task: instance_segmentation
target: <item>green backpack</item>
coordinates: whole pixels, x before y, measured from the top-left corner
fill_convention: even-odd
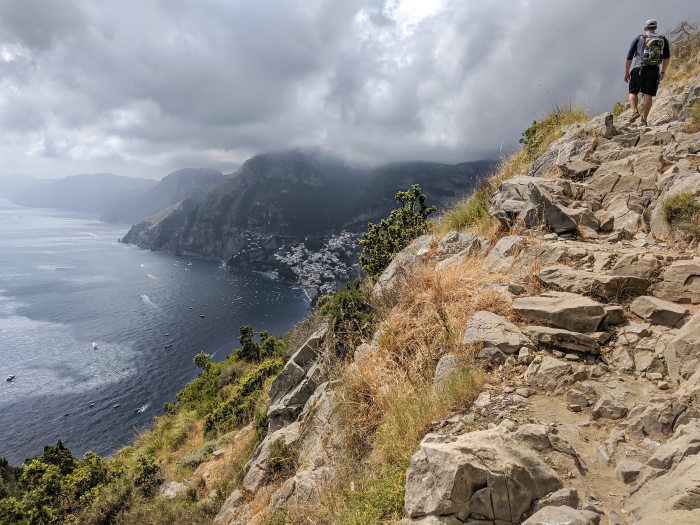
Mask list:
[[[645,39],[643,47],[642,58],[642,66],[659,66],[663,60],[663,52],[665,43],[663,36],[652,36],[640,35]]]

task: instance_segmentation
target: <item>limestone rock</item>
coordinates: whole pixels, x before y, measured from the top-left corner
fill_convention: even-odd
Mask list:
[[[510,523],[517,522],[534,501],[562,487],[558,477],[531,448],[519,441],[509,432],[501,427],[490,430],[468,433],[456,437],[428,434],[422,441],[418,451],[413,456],[406,477],[405,508],[409,517],[453,515],[464,522],[473,514]]]
[[[540,355],[533,360],[528,368],[525,375],[525,380],[531,383],[539,386],[547,390],[551,390],[558,387],[564,377],[571,373],[572,367],[569,363],[558,360],[550,356],[546,356],[542,359]]]
[[[281,372],[274,378],[269,389],[270,407],[267,414],[270,419],[269,429],[273,431],[279,428],[286,422],[292,421],[300,411],[319,385],[325,380],[325,374],[321,365],[316,362],[322,341],[325,335],[326,329],[325,327],[312,335],[297,352],[293,354]]]
[[[624,347],[619,346],[614,348],[613,353],[613,363],[622,371],[628,373],[632,373],[635,368],[635,362]]]
[[[666,347],[664,351],[664,355],[670,377],[675,381],[686,379],[696,371],[700,365],[700,312],[696,312],[684,326],[680,330],[677,335]]]
[[[507,270],[524,254],[524,250],[526,246],[526,242],[525,237],[513,235],[503,237],[497,242],[482,264],[483,268],[493,271],[503,271]]]
[[[610,271],[612,275],[637,277],[643,279],[649,279],[661,268],[661,264],[657,258],[651,255],[635,253],[631,253],[621,256]]]
[[[692,425],[683,425],[677,429],[673,436],[665,444],[661,445],[647,461],[647,465],[653,468],[668,470],[677,466],[686,457],[698,454],[700,451],[700,426],[694,424]]]
[[[679,321],[688,314],[688,310],[673,303],[651,296],[639,296],[630,305],[630,311],[652,324],[673,326]]]
[[[619,480],[626,484],[630,484],[636,480],[644,466],[643,464],[635,461],[623,461],[618,464],[615,470],[615,474],[618,480]]]
[[[226,500],[213,521],[213,525],[232,525],[239,514],[241,514],[240,504],[243,499],[243,492],[236,488],[229,496]]]
[[[244,488],[250,492],[255,492],[262,482],[264,477],[264,473],[270,454],[269,446],[278,439],[282,439],[284,443],[288,445],[298,440],[300,436],[300,426],[297,421],[288,426],[269,433],[258,447],[243,469],[245,476],[242,483]]]
[[[526,425],[521,425],[515,433],[516,438],[523,441],[536,450],[541,451],[551,448],[551,445],[548,436],[547,429],[544,425],[534,424],[524,424]]]
[[[623,404],[621,400],[609,393],[603,395],[594,406],[591,418],[594,420],[602,418],[611,419],[613,420],[620,419],[626,416],[628,412],[628,408]]]
[[[484,349],[490,349],[494,348],[499,350],[506,354],[512,354],[518,351],[523,347],[533,349],[534,347],[531,341],[514,325],[499,315],[486,311],[478,311],[468,321],[462,344],[466,345],[472,343],[482,343]]]
[[[606,313],[604,321],[607,325],[616,325],[624,323],[626,320],[624,313],[624,309],[622,307],[613,305],[605,305],[604,308]]]
[[[184,483],[174,482],[167,482],[169,483],[164,483],[160,486],[159,491],[160,496],[168,499],[172,499],[186,492],[188,486]]]
[[[535,506],[535,510],[538,511],[546,507],[559,507],[564,506],[576,509],[579,503],[579,498],[578,491],[574,488],[569,487],[558,490],[552,493],[538,501]]]
[[[385,296],[395,290],[412,272],[416,267],[427,264],[432,248],[436,240],[435,236],[429,235],[424,235],[419,237],[397,255],[378,279],[373,289],[373,294],[380,296]]]
[[[536,513],[528,519],[521,525],[589,525],[589,521],[578,511],[567,506],[553,507],[549,506],[544,508]]]
[[[575,269],[565,265],[559,264],[542,269],[538,275],[541,280],[547,284],[554,285],[567,292],[582,294],[590,294],[608,299],[626,294],[639,295],[645,293],[651,284],[648,279],[632,276],[599,274]]]
[[[302,509],[320,503],[322,491],[325,485],[334,479],[335,473],[333,469],[328,467],[322,466],[321,467],[311,466],[311,467],[298,471],[293,477],[285,481],[281,487],[272,494],[269,505],[270,512],[274,513],[278,508],[283,507],[290,509]]]
[[[438,390],[447,382],[457,369],[456,359],[454,355],[445,355],[440,358],[437,364],[434,376],[434,388]]]
[[[664,300],[682,303],[691,303],[696,304],[700,303],[700,258],[695,258],[691,260],[686,260],[676,261],[666,268],[660,276],[662,280],[653,286],[653,295]]]
[[[548,348],[554,348],[596,354],[600,353],[598,342],[588,335],[558,328],[535,326],[529,326],[524,329],[525,334],[532,340]]]
[[[553,292],[549,291],[534,297],[518,298],[514,300],[512,307],[513,310],[524,317],[533,321],[544,321],[549,322],[558,327],[577,332],[595,332],[606,313],[602,305],[589,298],[566,292]]]

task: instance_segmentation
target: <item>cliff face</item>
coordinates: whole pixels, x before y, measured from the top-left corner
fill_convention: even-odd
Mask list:
[[[421,236],[395,257],[366,298],[374,307],[374,336],[356,332],[358,342],[340,349],[349,357],[340,367],[331,357],[339,356],[337,342],[324,325],[296,350],[269,387],[268,432],[244,466],[242,482],[227,499],[213,523],[233,525],[329,515],[327,494],[344,493],[354,518],[363,506],[374,512],[378,502],[364,477],[346,474],[366,467],[374,491],[391,469],[401,465],[401,454],[410,455],[410,465],[395,483],[405,489],[402,500],[384,504],[388,523],[412,524],[599,525],[700,524],[700,249],[696,241],[700,195],[700,123],[689,115],[700,103],[700,76],[659,94],[646,125],[631,123],[629,108],[616,118],[609,113],[562,129],[562,136],[520,175],[502,181],[491,200],[490,215],[504,226],[493,238],[460,231]],[[298,451],[297,468],[278,481],[264,478],[278,441]],[[669,221],[663,209],[672,196],[687,195],[693,216]],[[354,440],[362,441],[362,461],[347,451]],[[412,410],[423,403],[437,411]]]
[[[293,281],[303,281],[299,273],[312,278],[316,287],[337,277],[323,276],[326,270],[337,266],[333,259],[351,265],[356,259],[357,245],[352,234],[364,230],[368,221],[377,221],[395,207],[394,194],[414,183],[420,184],[431,204],[445,204],[458,193],[469,191],[494,162],[486,161],[450,165],[431,163],[401,163],[370,169],[354,166],[328,155],[298,151],[259,155],[247,161],[238,172],[225,177],[223,182],[177,204],[132,227],[122,240],[149,249],[226,261],[227,267],[277,273],[280,277]],[[303,271],[299,265],[320,252],[322,256],[317,264]]]
[[[185,168],[166,175],[157,185],[140,195],[120,200],[102,215],[101,220],[105,222],[117,222],[133,224],[141,221],[191,196],[196,195],[217,184],[221,183],[224,179],[223,173],[215,169],[205,168]]]

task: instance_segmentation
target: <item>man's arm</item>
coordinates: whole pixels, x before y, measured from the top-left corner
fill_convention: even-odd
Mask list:
[[[633,40],[631,45],[628,51],[627,58],[625,65],[624,81],[629,83],[630,75],[629,71],[633,61],[634,56],[637,50],[639,40],[639,36]]]
[[[663,80],[664,76],[669,64],[671,56],[670,49],[670,45],[667,38],[664,36],[664,40],[663,59],[664,59],[661,66],[660,75],[661,80]]]
[[[670,58],[668,58],[663,60],[661,67],[660,75],[660,79],[663,80],[666,70],[668,67],[670,60]]]

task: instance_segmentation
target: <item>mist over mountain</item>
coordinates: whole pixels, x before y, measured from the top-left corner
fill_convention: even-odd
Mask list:
[[[153,187],[141,194],[127,197],[122,199],[104,213],[100,220],[107,222],[118,222],[132,224],[137,223],[177,203],[186,198],[200,193],[224,180],[223,174],[219,170],[208,168],[184,168],[171,173],[165,177]]]
[[[106,173],[97,173],[93,174],[81,174],[54,180],[40,180],[38,184],[32,186],[16,194],[11,200],[16,204],[29,207],[51,208],[92,213],[103,213],[124,199],[136,196],[156,185],[157,181],[150,179],[134,178]]]
[[[37,179],[28,175],[22,174],[14,174],[12,175],[0,177],[0,198],[5,198],[12,201],[19,195],[42,184],[49,182],[49,181],[42,179]]]
[[[418,183],[428,198],[426,202],[442,207],[461,193],[470,191],[494,165],[494,161],[467,162],[453,165],[427,162],[402,162],[371,168],[354,165],[332,156],[316,151],[293,150],[258,155],[250,159],[235,173],[225,177],[224,181],[159,213],[132,227],[122,240],[148,249],[225,261],[228,268],[276,272],[281,277],[292,281],[301,277],[299,266],[310,252],[323,252],[332,238],[343,239],[333,243],[336,259],[354,261],[357,249],[356,234],[366,229],[368,221],[377,222],[396,207],[395,194]],[[320,266],[312,271],[321,276],[324,267]]]

